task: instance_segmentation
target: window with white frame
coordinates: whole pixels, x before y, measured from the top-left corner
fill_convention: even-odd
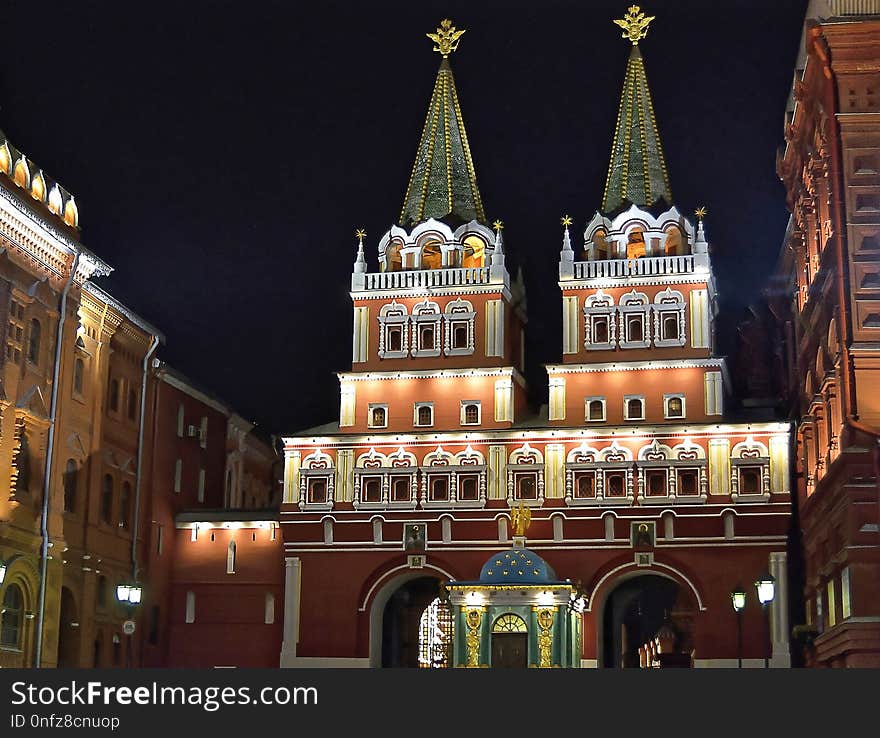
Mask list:
[[[738,467],[739,479],[738,492],[745,495],[750,494],[761,494],[761,476],[762,468],[758,465],[741,465]]]
[[[682,467],[676,467],[675,471],[676,477],[676,493],[679,497],[696,496],[700,494],[700,472],[699,468]]]
[[[606,469],[604,472],[604,498],[622,498],[626,497],[627,491],[627,487],[626,483],[627,479],[626,471],[623,469]]]
[[[481,406],[479,401],[470,400],[461,401],[461,416],[460,421],[462,425],[479,425],[481,418]]]
[[[460,474],[458,480],[458,500],[463,501],[477,501],[479,498],[479,474]]]
[[[312,504],[323,504],[328,502],[328,485],[329,481],[327,477],[311,477],[308,482],[308,493],[307,501]]]
[[[587,397],[585,400],[585,421],[590,422],[606,421],[606,399],[603,397]]]
[[[664,397],[664,417],[668,419],[681,418],[685,418],[685,396],[682,394],[666,394]]]
[[[411,356],[416,357],[433,357],[440,356],[441,350],[441,318],[439,305],[433,302],[424,300],[413,307],[413,312],[411,317],[412,325],[412,346]]]
[[[386,404],[370,403],[368,406],[368,427],[373,428],[386,428],[388,424],[388,410]]]
[[[450,500],[450,480],[448,474],[431,474],[428,478],[428,486],[429,500],[432,502],[445,502]]]
[[[474,353],[475,328],[474,324],[476,313],[471,303],[459,298],[447,304],[444,315],[445,329],[444,351],[445,355],[465,355]]]
[[[615,310],[613,297],[598,289],[597,293],[587,298],[584,305],[585,327],[585,347],[589,350],[597,350],[613,348],[616,340]]]
[[[651,307],[654,315],[654,345],[658,347],[673,347],[682,346],[686,343],[685,328],[685,303],[682,293],[668,288],[657,294]]]
[[[428,427],[433,425],[433,402],[425,402],[421,403],[415,403],[414,410],[414,425],[421,427]]]
[[[390,501],[399,503],[411,501],[412,497],[411,491],[412,479],[411,475],[392,475],[390,479]]]
[[[628,395],[624,397],[624,416],[625,420],[644,420],[645,416],[645,401],[643,396]]]
[[[649,307],[647,295],[632,290],[621,297],[619,306],[620,326],[620,339],[619,344],[621,348],[647,348],[650,344],[648,315]]]
[[[669,471],[664,467],[649,467],[644,470],[645,486],[645,495],[648,497],[664,497],[668,496]]]
[[[361,486],[360,501],[367,503],[378,503],[382,502],[382,475],[369,476],[365,475],[360,478]]]
[[[575,499],[596,499],[596,470],[584,470],[574,472],[574,481],[572,495]]]
[[[520,500],[536,500],[538,496],[537,486],[538,479],[537,472],[534,471],[524,472],[515,472],[514,477],[514,485],[515,499]]]
[[[393,302],[385,305],[380,309],[378,318],[380,326],[379,335],[379,347],[378,351],[379,357],[384,359],[397,358],[406,358],[408,351],[408,331],[409,319],[406,306]]]

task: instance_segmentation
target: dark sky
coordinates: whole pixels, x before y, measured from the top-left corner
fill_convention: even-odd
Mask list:
[[[542,363],[559,361],[561,348],[560,298],[556,280],[562,213],[572,214],[578,239],[601,199],[629,45],[610,19],[622,17],[631,2],[579,0],[303,3],[261,0],[122,3],[105,0],[5,0],[4,52],[0,78],[0,125],[12,141],[78,198],[84,243],[117,269],[98,283],[166,333],[160,356],[271,432],[286,433],[334,419],[338,408],[337,371],[351,368],[351,307],[348,292],[357,226],[367,228],[371,269],[376,269],[377,240],[399,214],[439,60],[426,36],[447,15],[466,33],[451,60],[487,217],[503,219],[509,259],[524,267],[529,301],[528,372],[536,401],[546,392]],[[772,270],[788,218],[774,167],[806,4],[805,0],[653,0],[642,7],[656,18],[641,45],[675,201],[685,214],[704,204],[723,311],[723,346],[731,346],[731,328]]]

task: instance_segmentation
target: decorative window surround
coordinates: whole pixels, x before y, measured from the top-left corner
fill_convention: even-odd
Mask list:
[[[434,424],[434,409],[433,402],[418,402],[414,404],[413,421],[413,425],[417,427],[432,427]],[[420,421],[420,411],[424,408],[428,408],[430,411],[430,422],[425,423]]]
[[[731,498],[734,503],[768,502],[770,498],[770,460],[768,447],[750,437],[746,441],[736,444],[731,451],[731,477],[730,482]],[[754,493],[741,491],[744,487],[743,483],[744,477],[752,469],[757,475],[758,491]]]
[[[680,347],[685,345],[687,341],[685,319],[686,305],[682,293],[668,288],[656,294],[652,309],[654,317],[654,347]],[[664,338],[663,325],[664,318],[672,316],[677,319],[678,335],[673,338]]]
[[[439,305],[433,302],[424,300],[413,307],[412,321],[411,355],[415,358],[424,358],[437,357],[441,355],[441,318]],[[422,345],[423,330],[427,327],[431,328],[431,338],[430,345],[426,346]]]
[[[395,452],[386,456],[371,448],[369,452],[360,455],[355,462],[353,493],[353,508],[358,509],[404,509],[411,510],[416,508],[418,496],[417,468],[415,456],[401,448]],[[373,478],[379,482],[379,499],[366,499],[367,484]],[[397,485],[401,482],[406,483],[406,494],[403,499],[395,496]]]
[[[670,448],[660,443],[655,439],[652,443],[641,448],[638,455],[638,494],[640,505],[679,503],[703,504],[708,500],[708,463],[704,448],[687,441]],[[650,493],[650,474],[657,470],[662,470],[666,473],[665,494],[659,495]],[[680,476],[693,472],[695,477],[694,491],[690,493],[679,488]]]
[[[624,406],[623,408],[624,420],[629,421],[643,421],[645,418],[645,398],[641,395],[624,395]],[[639,401],[641,406],[641,412],[639,416],[631,415],[629,414],[630,406],[630,401]]]
[[[598,290],[595,294],[586,299],[584,304],[585,332],[584,346],[588,350],[605,350],[614,348],[616,344],[616,327],[614,301],[612,296]],[[607,329],[607,341],[596,341],[596,334],[597,319],[606,321]]]
[[[479,400],[462,400],[460,404],[460,424],[464,426],[479,426],[482,420],[481,403]],[[474,419],[468,420],[467,413],[469,408],[475,407],[477,416],[475,420]]]
[[[406,358],[408,354],[409,322],[406,306],[393,301],[380,309],[378,320],[380,325],[378,355],[383,359]],[[401,334],[400,339],[401,343],[400,350],[389,350],[389,330],[392,326],[399,328]]]
[[[522,447],[513,451],[510,455],[507,468],[507,500],[510,507],[514,507],[520,504],[528,506],[541,507],[544,502],[544,459],[542,454],[525,443]],[[521,485],[529,481],[534,485],[534,497],[520,497]]]
[[[565,500],[567,505],[572,507],[585,506],[599,507],[610,506],[631,506],[634,500],[633,483],[633,458],[629,449],[619,446],[616,441],[600,451],[584,443],[580,446],[570,451],[566,459],[565,484]],[[594,494],[589,497],[578,497],[575,485],[580,473],[594,473]],[[611,494],[609,487],[612,478],[618,478],[620,482],[620,494]]]
[[[475,321],[476,313],[471,302],[459,298],[447,304],[443,318],[445,326],[444,335],[444,354],[448,356],[473,355],[475,348]],[[466,345],[462,347],[456,347],[455,332],[458,327],[463,327],[466,332]]]
[[[367,427],[373,429],[383,429],[388,427],[388,408],[387,404],[381,403],[369,403],[368,410]],[[384,421],[380,424],[374,422],[375,418],[374,413],[377,410],[382,410],[384,414]]]
[[[487,467],[483,456],[468,446],[466,450],[454,455],[438,446],[436,450],[426,455],[419,470],[421,478],[420,493],[420,504],[422,508],[485,508],[487,492]],[[460,477],[478,475],[477,498],[472,500],[461,499],[459,489]],[[431,493],[434,480],[442,480],[446,482],[446,499],[434,499]]]
[[[620,298],[619,315],[619,334],[620,338],[619,345],[621,349],[640,348],[648,348],[650,344],[649,304],[647,295],[638,292],[634,289]],[[632,319],[640,319],[641,325],[641,338],[632,337]]]
[[[300,471],[300,481],[299,504],[300,509],[304,511],[328,511],[332,509],[334,498],[335,471],[332,458],[326,453],[317,450],[304,458]],[[321,502],[313,502],[309,500],[313,487],[313,482],[325,482],[325,500]]]
[[[686,398],[684,394],[680,393],[674,393],[670,394],[664,394],[664,419],[686,419]],[[670,401],[674,399],[679,399],[681,402],[681,413],[677,415],[670,415]]]
[[[585,397],[585,422],[589,423],[592,422],[605,422],[607,414],[606,398],[601,396]],[[591,404],[596,402],[601,403],[601,417],[597,417],[595,418],[591,417]]]

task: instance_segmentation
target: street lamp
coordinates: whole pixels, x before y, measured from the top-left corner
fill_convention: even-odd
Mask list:
[[[731,593],[731,597],[732,605],[737,617],[737,644],[738,668],[742,668],[742,615],[746,602],[746,593],[742,586],[738,585]]]
[[[132,638],[135,628],[135,622],[133,618],[134,609],[142,602],[143,589],[141,585],[136,583],[130,584],[123,583],[116,586],[116,596],[118,601],[126,610],[128,618],[123,625],[123,631],[127,638],[127,665],[130,669],[132,665]]]
[[[769,668],[769,655],[772,648],[770,630],[770,614],[769,607],[773,600],[775,595],[775,578],[766,572],[756,580],[755,585],[757,592],[758,599],[765,614],[766,634],[767,638],[764,662],[765,668]]]

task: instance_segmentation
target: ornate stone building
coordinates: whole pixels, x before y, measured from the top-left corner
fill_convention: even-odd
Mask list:
[[[797,494],[804,551],[805,624],[801,627],[808,663],[826,666],[880,666],[880,495],[878,491],[878,434],[880,430],[880,121],[880,2],[853,0],[811,2],[785,121],[785,143],[777,162],[792,215],[784,240],[772,302],[787,344],[783,354],[786,384],[796,425]]]
[[[453,641],[442,581],[474,582],[492,554],[510,543],[512,511],[526,505],[531,510],[528,549],[571,584],[583,602],[580,666],[642,665],[659,632],[678,663],[709,666],[737,664],[736,623],[729,592],[769,569],[778,583],[768,634],[755,599],[745,613],[745,664],[789,665],[785,542],[789,526],[789,426],[781,422],[736,422],[727,406],[729,382],[725,360],[715,353],[716,286],[701,209],[694,221],[675,208],[639,44],[651,19],[634,7],[620,23],[631,44],[602,208],[592,215],[576,249],[565,216],[558,280],[564,320],[561,362],[547,366],[550,405],[534,416],[526,405],[522,331],[527,318],[524,290],[509,274],[501,222],[488,228],[449,59],[462,33],[445,20],[431,37],[442,57],[399,222],[377,241],[377,268],[370,269],[362,231],[352,276],[353,350],[351,371],[340,372],[340,420],[286,437],[282,518],[286,571],[282,665],[448,666],[449,658],[436,659],[436,643]],[[510,659],[494,647],[510,618],[462,613],[485,631],[480,665],[537,665],[543,662],[534,637]],[[566,605],[558,603],[557,624],[567,622]],[[457,590],[456,608],[467,604],[467,592]]]

